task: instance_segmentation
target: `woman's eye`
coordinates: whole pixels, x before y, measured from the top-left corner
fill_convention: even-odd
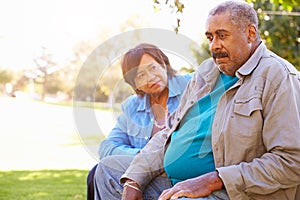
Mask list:
[[[143,79],[145,75],[144,74],[140,74],[136,77],[141,80],[142,79]]]
[[[151,71],[153,71],[157,69],[157,66],[153,65],[151,68]]]

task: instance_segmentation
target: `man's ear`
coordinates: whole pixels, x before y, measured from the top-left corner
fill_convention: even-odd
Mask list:
[[[247,30],[248,40],[249,43],[253,43],[257,38],[258,31],[257,30],[256,26],[254,24],[250,24],[247,28],[246,32]]]

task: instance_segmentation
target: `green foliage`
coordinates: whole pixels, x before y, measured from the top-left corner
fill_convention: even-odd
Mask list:
[[[10,71],[4,69],[0,69],[0,84],[3,84],[11,82],[13,79],[13,73]]]
[[[172,1],[166,0],[153,0],[154,4],[154,10],[156,11],[160,11],[161,9],[161,7],[166,6],[171,9],[171,12],[174,13],[183,13],[183,11],[185,7],[181,0],[170,0]],[[180,25],[180,20],[181,22],[179,15],[177,18],[177,25],[174,29],[175,32],[178,33]]]
[[[208,40],[204,39],[202,43],[199,50],[197,47],[200,47],[196,44],[191,46],[191,50],[193,51],[194,56],[196,59],[198,64],[200,64],[205,60],[210,57],[210,52],[209,47]]]
[[[173,1],[165,0],[153,0],[154,4],[154,8],[156,8],[156,10],[160,10],[159,6],[160,4],[164,4],[168,6],[173,11],[182,13],[184,8],[184,4],[179,0],[171,0]]]
[[[292,0],[283,2],[280,0],[274,0],[274,5],[268,1],[264,0],[255,0],[253,7],[257,10],[260,24],[259,29],[261,37],[265,42],[268,48],[282,57],[286,59],[290,62],[300,70],[300,62],[299,58],[300,52],[300,8],[299,3]],[[286,10],[290,10],[292,12],[287,12]],[[299,15],[298,17],[296,14],[297,12]]]
[[[288,11],[292,11],[293,7],[296,6],[300,6],[300,5],[299,1],[295,0],[270,0],[270,2],[275,4],[276,5],[280,5],[284,8],[283,9]]]
[[[63,200],[86,199],[86,177],[89,171],[83,170],[43,170],[39,171],[4,171],[0,172],[0,199],[11,200]]]

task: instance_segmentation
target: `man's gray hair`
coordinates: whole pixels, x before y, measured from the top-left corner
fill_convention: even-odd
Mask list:
[[[251,24],[254,24],[257,29],[258,29],[258,19],[257,14],[253,7],[250,5],[244,2],[232,1],[227,1],[220,4],[214,8],[209,12],[209,16],[212,16],[225,13],[228,12],[230,15],[230,19],[233,24],[237,26],[240,30],[244,30],[246,28]]]

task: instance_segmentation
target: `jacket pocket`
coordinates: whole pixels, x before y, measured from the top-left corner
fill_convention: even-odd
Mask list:
[[[228,121],[229,125],[227,126],[228,128],[226,131],[227,134],[224,136],[230,143],[230,149],[234,149],[234,153],[238,148],[239,155],[236,155],[239,159],[244,161],[249,162],[254,158],[260,156],[265,151],[262,138],[263,119],[261,109],[262,111],[262,106],[260,98],[256,97],[246,99],[240,99],[234,102],[233,109],[233,114]]]
[[[261,110],[262,110],[262,104],[260,98],[256,97],[252,97],[252,98],[240,100],[235,101],[233,111],[234,113],[230,121],[230,126],[232,130],[232,134],[240,137],[246,139],[251,143],[253,142],[256,143],[255,140],[258,139],[254,137],[261,137],[259,136],[262,130],[263,122],[263,118]],[[255,141],[250,142],[252,140],[254,140]]]
[[[128,126],[127,132],[130,145],[135,148],[142,148],[147,144],[150,139],[152,128],[152,126],[143,127],[135,126],[130,126],[129,128]]]
[[[262,106],[260,98],[254,96],[254,97],[244,100],[235,100],[234,107],[234,113],[239,114],[237,115],[248,116],[249,118],[254,111],[258,110],[262,110]]]

